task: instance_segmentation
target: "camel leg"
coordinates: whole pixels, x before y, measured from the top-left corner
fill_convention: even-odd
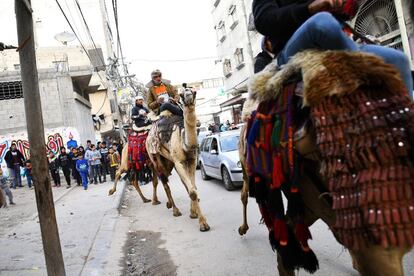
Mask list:
[[[187,164],[188,164],[188,170],[191,182],[195,190],[197,190],[196,184],[195,181],[196,161],[195,158],[191,160],[189,160]],[[191,199],[190,208],[190,218],[194,219],[198,218],[197,207],[194,203],[193,199],[192,201]]]
[[[135,171],[131,172],[134,174],[132,178],[131,184],[133,185],[140,196],[144,204],[145,203],[151,202],[151,200],[147,199],[143,194],[138,183],[137,176]]]
[[[370,247],[357,251],[349,251],[352,257],[354,268],[359,271],[360,275],[365,276],[371,275],[382,276],[390,275],[397,276],[403,276],[404,274],[402,264],[402,258],[410,249],[409,247],[401,248],[394,247],[387,249],[383,248],[380,246],[370,246]]]
[[[246,174],[244,168],[243,171],[243,185],[241,193],[241,201],[243,205],[243,224],[239,227],[238,231],[240,235],[242,235],[246,234],[249,228],[247,221],[247,211],[248,197],[249,187],[247,174]]]
[[[176,217],[183,215],[181,213],[175,204],[173,199],[172,196],[170,188],[168,184],[168,180],[167,177],[163,176],[160,177],[162,183],[168,199],[167,206],[168,209],[173,208],[173,215]]]
[[[122,173],[124,173],[128,171],[126,170],[125,169],[121,167],[121,168],[116,171],[116,173],[114,181],[113,188],[112,188],[109,190],[108,195],[113,195],[116,191],[117,184],[121,177]]]
[[[156,173],[154,169],[152,168],[151,167],[152,173],[153,193],[152,205],[159,205],[161,203],[158,199],[157,194],[158,178]]]
[[[181,162],[174,162],[175,166],[175,168],[181,179],[187,190],[192,201],[191,205],[191,209],[197,214],[198,214],[200,229],[202,232],[210,230],[210,226],[207,223],[206,219],[202,213],[199,204],[199,200],[197,192],[194,186],[191,182],[191,178],[188,173],[186,166]]]

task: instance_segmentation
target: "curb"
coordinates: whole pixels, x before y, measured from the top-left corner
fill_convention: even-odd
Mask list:
[[[119,190],[120,192],[115,195],[117,197],[114,202],[113,208],[118,210],[118,215],[121,211],[121,209],[122,203],[124,198],[127,185],[126,181],[125,180],[121,180],[123,181],[120,181],[118,185],[119,185]]]
[[[113,233],[116,231],[116,227],[120,216],[121,207],[127,186],[126,181],[120,181],[118,185],[120,191],[114,195],[116,196],[112,208],[105,213],[100,226],[96,234],[85,263],[84,263],[79,275],[92,276],[100,276],[104,274],[105,268],[107,261],[108,256],[111,246]]]

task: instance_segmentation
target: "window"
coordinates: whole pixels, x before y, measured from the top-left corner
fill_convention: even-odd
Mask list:
[[[204,140],[202,151],[207,152],[209,152],[210,145],[211,139],[212,138],[208,138]]]
[[[14,64],[14,69],[18,71],[20,70],[20,64]]]
[[[236,9],[236,5],[231,5],[229,9],[228,13],[231,19],[231,23],[233,24],[230,25],[230,29],[233,30],[238,24],[237,14]]]
[[[22,82],[20,81],[13,81],[9,82],[4,82],[0,83],[0,100],[6,100],[23,98]]]
[[[224,152],[237,151],[238,147],[239,140],[239,136],[224,136],[226,137],[221,137],[220,142],[221,151]]]
[[[235,59],[236,63],[236,67],[239,71],[243,66],[244,68],[244,61],[243,48],[237,48],[234,54]]]
[[[226,38],[225,24],[224,21],[221,20],[217,25],[216,28],[218,40],[222,43]]]
[[[225,59],[223,63],[223,71],[224,75],[226,78],[230,77],[232,73],[232,69],[231,60],[229,59]]]
[[[217,139],[215,138],[213,138],[211,143],[210,150],[210,151],[212,150],[216,150],[214,151],[218,152],[218,146]]]

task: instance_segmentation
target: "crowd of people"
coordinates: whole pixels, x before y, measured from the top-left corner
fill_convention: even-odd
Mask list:
[[[96,146],[88,140],[86,146],[72,147],[67,151],[65,147],[61,147],[58,152],[47,149],[48,165],[50,175],[53,181],[53,187],[62,187],[60,171],[62,171],[66,183],[66,187],[70,188],[72,184],[72,178],[78,186],[82,186],[86,191],[88,188],[88,184],[95,184],[107,182],[107,176],[109,173],[111,182],[115,179],[115,174],[120,164],[122,151],[122,144],[113,142],[108,147],[106,142],[98,142]],[[5,155],[5,159],[8,170],[8,177],[0,167],[0,187],[4,195],[8,197],[10,205],[14,205],[13,196],[11,189],[16,189],[24,186],[22,182],[22,178],[26,178],[28,188],[32,189],[37,184],[33,181],[32,170],[32,164],[30,159],[26,159],[17,147],[15,143],[12,143],[10,148]]]
[[[228,119],[225,123],[215,124],[214,122],[209,124],[207,129],[213,133],[222,132],[230,130],[235,130],[239,128],[234,122],[230,123]]]

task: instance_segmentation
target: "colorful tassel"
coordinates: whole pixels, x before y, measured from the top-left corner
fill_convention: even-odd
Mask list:
[[[295,233],[297,240],[298,240],[302,247],[303,251],[307,252],[310,251],[307,240],[312,239],[312,237],[308,227],[303,224],[305,223],[296,223],[295,228]]]
[[[267,207],[264,205],[259,204],[259,208],[262,216],[262,218],[265,224],[269,230],[272,229],[273,225],[272,226],[272,221],[269,214],[267,210]]]
[[[277,219],[275,220],[274,221],[274,237],[276,241],[278,241],[281,246],[286,246],[288,243],[288,227],[285,220],[281,219]]]
[[[248,144],[250,145],[254,145],[256,140],[259,135],[260,131],[260,120],[256,119],[255,119],[249,132],[247,139]]]
[[[281,155],[280,153],[276,153],[276,154],[273,158],[273,167],[272,178],[271,189],[279,189],[285,180],[283,172],[282,159]]]
[[[280,145],[281,124],[281,121],[279,117],[280,116],[276,116],[276,119],[273,128],[271,138],[271,144],[273,149],[278,149]]]

